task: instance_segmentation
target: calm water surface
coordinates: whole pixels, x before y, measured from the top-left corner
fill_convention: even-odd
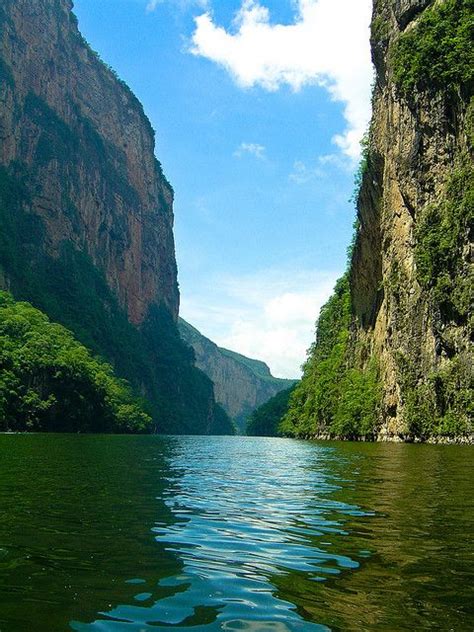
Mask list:
[[[189,630],[196,632],[272,632],[474,630],[474,528],[473,481],[474,449],[469,447],[320,443],[254,438],[73,436],[67,435],[2,435],[0,439],[0,632],[109,632]]]

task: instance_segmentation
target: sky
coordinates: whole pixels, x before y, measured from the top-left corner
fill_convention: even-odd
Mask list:
[[[175,191],[175,236],[181,298],[181,315],[217,344],[265,361],[277,377],[298,377],[314,334],[318,311],[330,295],[336,279],[344,272],[355,212],[351,198],[361,139],[370,118],[370,94],[373,72],[370,60],[369,35],[371,0],[75,0],[75,11],[84,36],[107,63],[125,80],[141,101],[157,135],[156,154]]]

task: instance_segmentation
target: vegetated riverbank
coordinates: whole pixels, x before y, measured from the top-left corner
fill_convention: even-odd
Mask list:
[[[411,444],[415,443],[419,444],[444,445],[474,445],[474,434],[455,436],[435,436],[424,438],[415,436],[378,434],[379,435],[355,436],[351,437],[342,435],[338,436],[332,436],[327,433],[321,433],[317,434],[300,437],[298,438],[306,440],[323,441],[367,442],[365,443],[406,443]]]

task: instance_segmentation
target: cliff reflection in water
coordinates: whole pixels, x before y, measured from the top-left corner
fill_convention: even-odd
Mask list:
[[[342,502],[353,502],[374,512],[370,518],[349,518],[345,525],[349,537],[336,534],[326,546],[359,561],[357,572],[344,572],[320,585],[317,592],[312,591],[306,575],[300,574],[274,579],[281,594],[294,603],[306,617],[324,622],[334,631],[357,630],[373,630],[391,632],[395,630],[474,630],[474,568],[472,556],[474,541],[474,506],[472,494],[474,456],[470,447],[391,444],[335,444],[342,463],[351,468],[351,473],[340,471],[340,476],[346,480],[335,496]]]

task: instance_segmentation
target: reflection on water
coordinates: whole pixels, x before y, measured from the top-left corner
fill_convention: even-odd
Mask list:
[[[314,443],[261,438],[0,436],[1,475],[0,480],[0,630],[148,631],[172,630],[277,632],[337,630],[470,630],[474,628],[472,551],[474,518],[472,505],[473,453],[469,447],[342,444]]]

